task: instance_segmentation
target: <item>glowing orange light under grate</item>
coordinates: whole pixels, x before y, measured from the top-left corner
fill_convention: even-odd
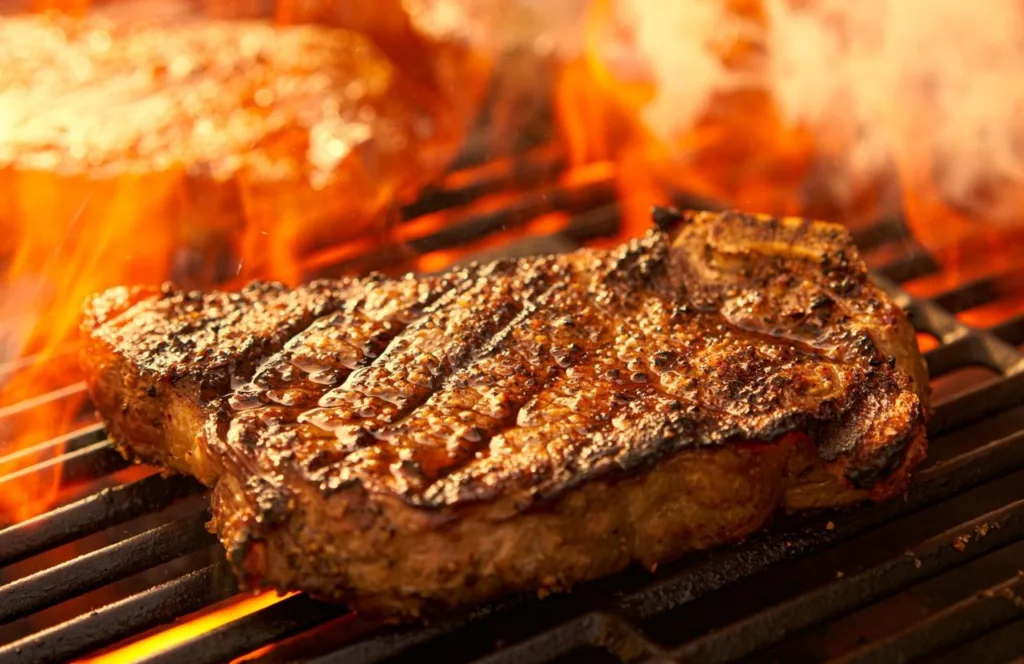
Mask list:
[[[228,604],[215,609],[201,616],[184,621],[169,628],[116,649],[87,659],[80,660],[80,664],[130,664],[186,642],[195,637],[279,602],[295,594],[279,595],[274,592],[265,592],[255,596],[242,595],[228,600]]]

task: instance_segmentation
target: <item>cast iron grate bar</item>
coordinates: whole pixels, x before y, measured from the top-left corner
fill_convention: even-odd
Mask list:
[[[1009,271],[991,275],[987,275],[960,285],[935,297],[933,301],[936,305],[953,314],[959,313],[997,299],[1003,294],[1011,290],[1019,292],[1024,286],[1024,269],[1015,269]]]
[[[0,483],[5,476],[18,471],[25,464],[24,460],[58,456],[76,450],[80,449],[101,441],[105,438],[105,433],[102,423],[95,423],[38,444],[17,450],[0,458]]]
[[[993,335],[1011,345],[1018,346],[1024,343],[1024,314],[1019,314],[988,330]]]
[[[0,408],[0,420],[17,416],[23,413],[56,401],[85,394],[86,386],[84,380],[76,383]]]
[[[775,606],[690,642],[672,653],[679,659],[694,663],[727,661],[739,658],[771,645],[800,630],[840,616],[889,596],[912,585],[974,560],[985,554],[1014,543],[1024,538],[1024,501],[1018,501],[950,529],[923,542],[905,554],[899,554],[864,572],[844,578]],[[985,537],[975,537],[979,528],[991,525]],[[970,543],[960,549],[953,545],[964,540],[970,538]]]
[[[214,537],[205,531],[204,524],[211,518],[207,509],[132,537],[22,578],[0,587],[0,624],[20,618],[116,580],[122,579],[214,543]]]
[[[1021,655],[1024,651],[1024,618],[991,631],[966,643],[944,649],[940,652],[933,653],[927,657],[928,664],[961,664],[966,661],[975,664],[1024,664],[1024,659]]]
[[[597,648],[606,651],[622,662],[664,660],[668,657],[664,650],[647,640],[637,629],[614,614],[593,612],[571,621],[555,630],[549,630],[528,641],[503,649],[476,661],[480,664],[523,664],[535,662],[549,662],[583,648]]]
[[[839,660],[843,664],[867,664],[915,660],[932,654],[943,648],[968,641],[1024,617],[1024,578],[1018,577],[1003,582],[933,615],[918,623],[892,636],[863,647]]]
[[[913,279],[937,272],[941,268],[929,253],[919,249],[911,251],[877,270],[878,274],[897,283],[904,283]]]
[[[5,483],[13,483],[33,474],[45,472],[50,469],[59,467],[62,484],[69,485],[89,481],[93,481],[129,466],[130,462],[118,453],[110,441],[103,440],[21,469],[0,478],[0,491]]]
[[[511,162],[509,171],[479,177],[464,185],[457,187],[436,187],[424,189],[417,200],[401,208],[401,218],[406,222],[423,216],[467,205],[487,195],[507,191],[510,186],[521,187],[539,186],[549,183],[565,170],[567,165],[564,156],[536,155],[528,154]]]
[[[308,630],[349,613],[345,607],[317,602],[304,595],[295,595],[220,627],[202,634],[173,648],[167,649],[143,660],[138,664],[212,664],[225,661]]]
[[[905,245],[911,243],[916,244],[904,217],[891,215],[860,227],[850,229],[850,234],[859,250],[864,253],[870,252],[886,245],[896,244]]]
[[[233,575],[224,564],[214,564],[200,569],[98,609],[0,648],[0,661],[41,663],[64,662],[122,640],[138,633],[181,617],[229,597],[237,592]]]
[[[48,513],[22,522],[0,531],[0,567],[10,564],[144,514],[158,512],[181,498],[201,492],[204,488],[193,479],[182,476],[165,477],[155,474],[140,480],[106,489],[73,503],[55,509]]]
[[[589,210],[610,203],[614,198],[614,191],[607,182],[598,181],[572,190],[554,187],[543,190],[525,193],[513,202],[495,211],[470,213],[434,232],[424,236],[375,248],[372,252],[333,263],[322,273],[316,273],[317,277],[343,273],[363,273],[380,270],[407,262],[411,256],[416,256],[431,252],[462,247],[499,232],[520,227],[548,212],[577,212]]]

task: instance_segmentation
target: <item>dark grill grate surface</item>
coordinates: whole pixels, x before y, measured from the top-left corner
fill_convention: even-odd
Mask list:
[[[540,662],[789,661],[832,659],[859,662],[944,658],[949,661],[1008,661],[1024,652],[1024,483],[1024,355],[1015,347],[1024,342],[1024,316],[1019,315],[988,330],[968,328],[955,314],[996,298],[998,277],[968,283],[929,299],[912,298],[899,284],[939,269],[929,255],[910,241],[900,220],[884,220],[856,235],[868,258],[889,246],[906,245],[898,260],[874,266],[877,281],[910,313],[917,328],[938,341],[927,357],[939,399],[931,426],[931,456],[905,500],[834,513],[781,519],[772,529],[732,548],[690,557],[651,573],[636,569],[542,601],[522,596],[426,627],[385,627],[368,623],[341,608],[294,595],[150,657],[151,662],[219,662],[277,644],[256,657],[257,661],[428,661]],[[0,533],[0,661],[62,661],[90,653],[225,600],[237,592],[217,546],[203,527],[207,512],[205,492],[189,478],[150,476],[107,488]],[[320,272],[378,268],[417,253],[451,248],[513,228],[524,228],[539,215],[559,210],[569,216],[561,230],[489,249],[483,256],[567,250],[590,238],[615,234],[620,222],[610,182],[598,180],[572,187],[552,185],[564,165],[558,157],[543,153],[508,172],[433,191],[403,211],[410,224],[439,211],[451,212],[448,226],[368,255],[320,267]],[[100,481],[127,466],[107,442],[99,425],[88,425],[51,444],[66,443],[62,454],[20,473],[37,472],[44,464],[63,463],[66,483]],[[73,617],[48,615],[47,608],[103,587],[110,589]],[[473,201],[513,187],[521,193],[491,212],[472,212]],[[0,411],[0,421],[34,407],[30,402]],[[76,384],[38,399],[59,399],[84,389]],[[10,478],[0,457],[0,491]],[[59,547],[80,544],[71,554]]]

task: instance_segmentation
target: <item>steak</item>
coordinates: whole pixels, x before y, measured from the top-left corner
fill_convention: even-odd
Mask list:
[[[890,497],[904,490],[910,469],[925,457],[928,375],[906,315],[873,284],[845,229],[832,224],[731,213],[681,213],[660,208],[652,231],[617,248],[463,266],[438,275],[320,281],[290,291],[280,284],[254,283],[240,292],[182,292],[172,288],[116,288],[94,297],[86,308],[83,361],[92,395],[113,440],[126,455],[194,476],[213,488],[213,523],[243,584],[305,590],[317,598],[347,602],[364,614],[409,619],[519,591],[547,593],[639,563],[652,567],[688,551],[735,541],[763,527],[776,510],[833,507]]]

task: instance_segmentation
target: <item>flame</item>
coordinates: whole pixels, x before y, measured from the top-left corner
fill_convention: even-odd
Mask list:
[[[841,221],[855,229],[888,216],[902,215],[914,238],[938,261],[939,269],[904,285],[912,294],[931,298],[970,281],[1016,271],[1016,258],[1024,242],[1020,180],[1024,177],[1024,153],[1020,153],[1019,108],[1024,91],[1007,83],[1024,63],[1024,6],[1001,5],[998,22],[960,3],[944,0],[923,21],[903,3],[886,0],[860,4],[820,0],[700,0],[672,5],[646,0],[588,0],[585,4],[580,51],[564,47],[553,98],[562,142],[574,173],[596,164],[610,168],[625,223],[619,238],[648,229],[651,204],[709,205]],[[956,314],[964,324],[989,328],[1024,311],[1019,284],[999,276],[994,300]],[[436,270],[462,257],[464,250],[434,252],[417,260],[419,269]],[[867,254],[871,266],[904,257],[909,245],[895,242]],[[972,26],[970,38],[950,41],[947,36],[960,24]],[[452,220],[447,212],[423,223],[435,229]],[[924,334],[921,349],[932,350],[938,342]],[[551,24],[549,34],[565,35],[564,26]]]
[[[15,58],[0,80],[0,465],[13,471],[34,467],[47,458],[32,451],[91,417],[76,360],[78,314],[86,297],[117,284],[156,284],[171,279],[184,287],[233,286],[253,278],[276,279],[293,284],[309,277],[306,259],[324,249],[358,237],[368,241],[363,251],[382,243],[397,206],[438,173],[460,144],[463,130],[478,104],[490,62],[451,45],[433,50],[425,38],[400,42],[409,23],[397,1],[385,8],[378,2],[345,3],[365,11],[329,17],[331,25],[363,27],[387,44],[387,54],[376,51],[363,35],[316,27],[324,33],[304,38],[306,28],[282,28],[278,33],[251,30],[245,24],[191,22],[186,29],[174,23],[125,28],[119,19],[90,14],[80,21],[60,13],[0,19],[0,41],[20,40],[36,60],[0,50],[0,57]],[[62,490],[60,463],[20,474],[0,491],[0,524],[16,522],[47,510]],[[213,65],[224,54],[206,52],[221,39],[229,47],[238,24],[239,41],[282,39],[281,47],[268,48],[269,58],[280,58],[256,72],[257,64],[243,66],[239,75]],[[188,86],[205,72],[230,72],[216,81],[220,94],[199,99],[163,124],[162,104],[188,103],[203,88]],[[141,143],[120,151],[118,140],[140,127],[153,126],[138,135],[168,141],[157,145],[167,158],[146,156]],[[55,9],[79,16],[90,7],[86,0],[39,0],[32,7],[48,11]],[[250,128],[277,122],[267,134],[252,134],[252,143],[236,152],[217,153],[215,139],[248,141]],[[353,97],[357,121],[336,120],[329,104]],[[180,81],[164,70],[210,60]],[[300,20],[287,12],[302,3],[280,3],[281,21]],[[209,15],[219,13],[222,2],[202,4]],[[206,125],[214,127],[210,138],[192,140]],[[122,44],[135,56],[114,58]],[[192,162],[210,165],[207,172],[197,173]],[[36,76],[44,67],[53,77]],[[98,157],[103,168],[88,166]]]
[[[635,235],[648,227],[649,205],[678,199],[781,215],[800,215],[843,222],[854,228],[888,215],[902,214],[917,241],[936,258],[943,269],[907,286],[916,294],[933,295],[980,276],[1011,270],[1024,240],[1024,153],[1017,152],[1024,130],[1014,109],[1024,100],[1024,89],[1006,84],[1024,64],[1024,6],[1010,2],[1000,6],[998,20],[963,3],[943,0],[927,13],[896,0],[850,3],[833,0],[704,0],[668,4],[650,0],[588,0],[581,51],[563,66],[555,98],[559,126],[573,164],[615,163],[617,185],[625,219],[624,235]],[[962,314],[961,320],[988,325],[996,319]],[[963,30],[971,25],[970,38],[948,39]],[[1001,315],[1016,310],[1012,304],[997,308]]]
[[[80,660],[78,664],[131,664],[186,642],[195,637],[282,601],[296,594],[292,593],[280,595],[275,592],[264,592],[257,595],[239,595],[227,600],[217,607],[203,612],[199,615],[183,619],[180,623],[155,633],[101,654]]]
[[[162,280],[170,271],[170,227],[162,215],[166,199],[174,193],[175,173],[128,177],[102,183],[59,180],[46,174],[29,172],[17,175],[11,189],[15,218],[29,222],[13,230],[17,250],[3,273],[3,283],[8,290],[2,305],[8,325],[4,342],[10,357],[33,357],[30,365],[14,373],[0,388],[0,418],[8,444],[3,451],[7,454],[49,440],[70,429],[84,407],[86,398],[74,353],[65,352],[78,327],[78,308],[90,294],[117,283],[144,283]],[[0,521],[19,521],[41,512],[58,493],[60,482],[59,463],[25,475],[0,492]],[[27,468],[41,460],[36,454],[21,455],[16,465]],[[76,383],[78,388],[62,399],[40,400]],[[13,410],[35,396],[34,407]]]
[[[797,193],[808,172],[813,154],[807,132],[785,126],[766,92],[746,89],[727,90],[715,95],[685,130],[666,138],[657,134],[643,118],[660,94],[654,74],[635,58],[636,35],[619,15],[621,8],[612,0],[590,0],[583,54],[565,67],[556,100],[559,119],[575,164],[607,159],[616,163],[618,189],[624,210],[626,235],[633,235],[649,226],[649,205],[667,203],[680,191],[692,198],[782,214],[797,213],[801,201]],[[740,70],[746,65],[754,45],[742,40],[721,49],[722,66]],[[760,17],[755,3],[730,2],[737,12]]]

